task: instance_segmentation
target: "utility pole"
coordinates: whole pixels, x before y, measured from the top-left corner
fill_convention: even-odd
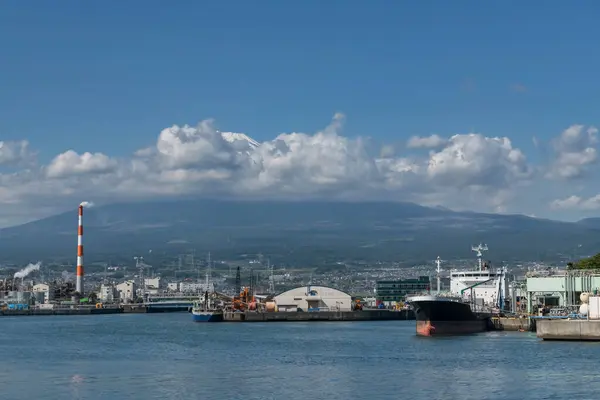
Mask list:
[[[141,286],[140,286],[142,294],[142,298],[145,298],[146,288],[144,274],[144,270],[143,257],[141,256],[137,256],[133,258],[136,260],[136,268],[138,268],[141,282]]]
[[[270,257],[267,261],[268,263],[269,283],[269,290],[270,294],[274,294],[275,293],[275,289],[274,276],[273,267],[270,263]]]

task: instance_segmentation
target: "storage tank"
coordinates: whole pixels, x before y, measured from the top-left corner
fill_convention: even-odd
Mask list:
[[[276,303],[273,301],[268,301],[270,302],[266,302],[266,311],[269,312],[275,312],[276,310]]]
[[[582,303],[586,304],[590,301],[589,300],[590,293],[586,292],[582,292],[580,296],[580,299]]]
[[[585,303],[580,306],[579,311],[580,315],[585,316],[587,316],[588,312],[588,305],[589,304]]]

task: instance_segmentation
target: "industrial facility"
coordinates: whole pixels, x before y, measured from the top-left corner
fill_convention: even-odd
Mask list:
[[[292,289],[275,296],[273,299],[277,307],[278,311],[297,311],[298,309],[304,311],[349,311],[353,308],[351,296],[339,290],[327,287],[319,286],[309,286],[311,285]]]

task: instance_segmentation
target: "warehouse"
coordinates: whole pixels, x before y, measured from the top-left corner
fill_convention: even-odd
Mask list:
[[[352,307],[352,303],[351,296],[339,290],[322,286],[305,286],[292,289],[275,296],[274,300],[279,311],[296,311],[299,309],[303,311],[350,311]]]

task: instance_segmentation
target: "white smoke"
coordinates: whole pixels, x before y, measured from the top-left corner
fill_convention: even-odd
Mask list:
[[[81,206],[85,208],[89,208],[94,206],[94,203],[92,202],[84,201],[80,203],[80,207]]]
[[[40,269],[41,263],[42,262],[38,262],[34,264],[31,264],[33,263],[28,264],[25,268],[19,271],[14,274],[14,278],[24,278],[34,271],[38,271]]]
[[[70,281],[74,280],[75,276],[76,275],[67,271],[62,271],[61,276],[62,280],[66,282],[66,281]]]

